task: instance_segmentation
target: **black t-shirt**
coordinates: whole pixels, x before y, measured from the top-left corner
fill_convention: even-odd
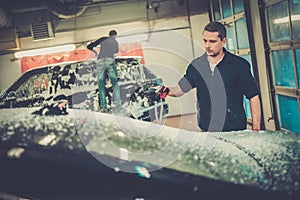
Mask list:
[[[198,112],[198,124],[201,129],[207,131],[229,131],[246,129],[246,117],[243,105],[243,97],[244,95],[249,99],[259,94],[259,93],[256,81],[250,71],[250,64],[244,59],[228,52],[224,49],[225,55],[221,62],[217,64],[214,72],[211,71],[206,54],[193,60],[189,65],[184,76],[180,79],[179,84],[183,92],[187,92],[193,88],[197,88]]]

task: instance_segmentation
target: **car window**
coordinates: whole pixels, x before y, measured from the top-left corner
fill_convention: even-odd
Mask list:
[[[32,98],[35,96],[41,94],[39,95],[47,94],[48,92],[48,81],[49,81],[51,77],[50,74],[46,73],[41,74],[35,75],[34,75],[24,82],[15,92],[17,98]]]

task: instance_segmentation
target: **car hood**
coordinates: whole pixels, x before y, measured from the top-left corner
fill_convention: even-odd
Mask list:
[[[94,165],[103,165],[116,173],[120,172],[130,174],[136,174],[140,177],[150,179],[165,169],[181,174],[185,177],[203,177],[208,180],[220,181],[228,184],[248,186],[263,191],[274,191],[286,195],[300,195],[300,144],[296,134],[282,131],[265,131],[253,132],[249,130],[229,132],[193,132],[169,127],[158,124],[140,121],[112,114],[106,114],[83,110],[69,109],[67,115],[43,116],[31,114],[38,108],[18,108],[16,109],[0,109],[0,145],[3,163],[13,160],[21,160],[39,154],[38,159],[47,160],[57,159],[61,162],[69,162],[69,158],[87,158],[95,160]],[[6,165],[2,165],[0,171],[7,171]],[[195,185],[193,190],[198,191],[199,187]],[[34,158],[31,162],[37,161]]]

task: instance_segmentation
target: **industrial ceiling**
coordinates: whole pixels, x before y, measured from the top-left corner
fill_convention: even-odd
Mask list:
[[[177,16],[181,16],[200,13],[207,12],[209,0],[184,0],[25,0],[0,0],[0,47],[0,54],[18,47],[15,45],[10,45],[12,40],[28,37],[36,37],[35,31],[49,26],[54,33],[86,29],[114,24],[126,23],[127,22],[152,20]],[[6,44],[9,40],[9,45]]]

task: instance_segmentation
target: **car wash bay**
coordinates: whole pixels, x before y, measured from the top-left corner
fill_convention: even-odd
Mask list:
[[[204,1],[200,4],[195,0],[176,1],[166,0],[156,1],[152,0],[138,1],[131,0],[125,1],[66,1],[62,0],[41,2],[35,1],[25,3],[17,0],[11,1],[0,1],[1,22],[0,27],[1,42],[0,91],[3,92],[22,75],[22,62],[27,56],[16,57],[16,53],[31,50],[37,50],[41,52],[44,48],[69,45],[73,45],[72,51],[81,52],[85,50],[88,43],[108,33],[110,29],[118,30],[120,43],[125,47],[121,51],[126,52],[134,43],[138,43],[141,48],[145,66],[162,79],[165,85],[174,85],[184,72],[187,65],[191,59],[203,53],[202,38],[202,29],[207,22],[214,20],[227,24],[227,40],[226,49],[235,54],[243,57],[251,63],[253,73],[259,84],[262,103],[262,127],[268,130],[285,130],[300,133],[299,123],[300,119],[299,92],[300,85],[299,30],[299,0],[260,0],[254,1],[232,0],[218,0]],[[169,106],[169,112],[166,119],[175,121],[176,117],[196,116],[196,105],[195,92],[193,91],[179,99],[166,99]],[[50,57],[58,52],[45,54],[49,56],[41,60],[35,57],[35,63],[46,65]],[[251,116],[248,99],[244,98],[244,107],[250,122]],[[60,62],[62,57],[58,58],[54,56],[53,60]],[[71,58],[78,59],[75,55]]]

